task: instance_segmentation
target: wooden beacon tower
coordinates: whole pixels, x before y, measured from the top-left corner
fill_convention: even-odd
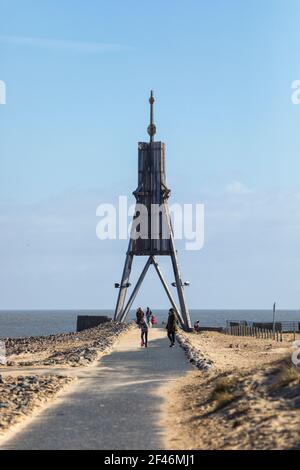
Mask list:
[[[147,130],[150,137],[150,142],[139,142],[138,147],[138,187],[133,193],[136,199],[136,205],[131,232],[121,283],[114,286],[119,289],[114,318],[117,321],[124,321],[133,303],[150,265],[153,264],[161,281],[172,306],[175,310],[181,325],[186,330],[191,330],[191,322],[184,294],[184,286],[189,284],[183,282],[181,278],[168,205],[168,199],[170,192],[166,184],[165,165],[165,144],[161,142],[155,142],[154,137],[156,129],[153,119],[153,109],[154,99],[153,94],[151,90],[150,103],[150,124]],[[155,256],[170,256],[172,264],[175,280],[172,284],[177,288],[179,308],[175,302],[158,264]],[[147,256],[148,260],[125,306],[127,289],[130,285],[129,280],[134,256]]]

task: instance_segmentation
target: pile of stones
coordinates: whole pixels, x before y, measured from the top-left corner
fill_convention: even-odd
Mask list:
[[[25,366],[44,365],[49,366],[60,365],[78,366],[88,364],[94,361],[103,354],[109,351],[121,334],[131,328],[131,325],[117,322],[110,322],[76,333],[66,333],[48,336],[20,338],[14,339],[9,337],[5,342],[7,354],[7,366]],[[31,359],[27,361],[23,361],[17,360],[17,356],[23,354],[31,354]],[[32,355],[41,353],[45,356],[43,359],[32,359]],[[11,355],[14,355],[14,360],[9,359]]]
[[[194,347],[189,339],[187,334],[180,331],[176,334],[177,341],[184,350],[189,361],[200,370],[209,371],[213,366],[213,361],[204,357],[202,353],[198,349]]]
[[[14,377],[10,376],[4,377],[0,376],[0,435],[12,425],[20,421],[25,416],[32,413],[33,410],[53,397],[63,388],[75,379],[64,376],[54,375],[32,376],[20,376]]]

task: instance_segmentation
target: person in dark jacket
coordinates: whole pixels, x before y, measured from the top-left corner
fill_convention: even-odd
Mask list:
[[[140,306],[137,310],[136,315],[136,321],[137,325],[140,325],[140,321],[143,319],[145,314],[144,313],[143,309]]]
[[[174,347],[175,343],[175,335],[178,328],[178,326],[177,328],[178,322],[175,311],[172,307],[169,311],[169,315],[167,324],[166,328],[167,330],[167,334],[170,341],[170,347]]]
[[[145,346],[147,349],[148,345],[148,333],[149,327],[145,319],[146,318],[142,318],[139,325],[141,330],[141,346]]]
[[[149,326],[151,326],[151,322],[152,312],[150,308],[148,307],[147,306],[146,315],[146,320]]]
[[[200,333],[200,322],[199,320],[195,322],[194,327],[194,331],[198,333],[199,331]]]

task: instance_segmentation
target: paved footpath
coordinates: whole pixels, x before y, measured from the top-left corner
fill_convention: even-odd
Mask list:
[[[95,449],[116,450],[163,449],[162,429],[159,425],[162,406],[164,406],[163,387],[192,369],[178,343],[174,348],[170,348],[164,329],[150,329],[150,343],[147,349],[140,347],[139,330],[134,329],[123,336],[110,354],[104,357],[94,366],[80,369],[77,383],[58,398],[48,407],[28,422],[27,426],[11,437],[0,449]]]

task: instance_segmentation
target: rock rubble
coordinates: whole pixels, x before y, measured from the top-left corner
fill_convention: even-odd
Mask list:
[[[189,361],[200,370],[208,371],[213,365],[213,361],[205,357],[200,351],[200,350],[194,347],[189,339],[187,334],[183,332],[179,331],[176,335],[177,340],[180,345],[184,350]]]

